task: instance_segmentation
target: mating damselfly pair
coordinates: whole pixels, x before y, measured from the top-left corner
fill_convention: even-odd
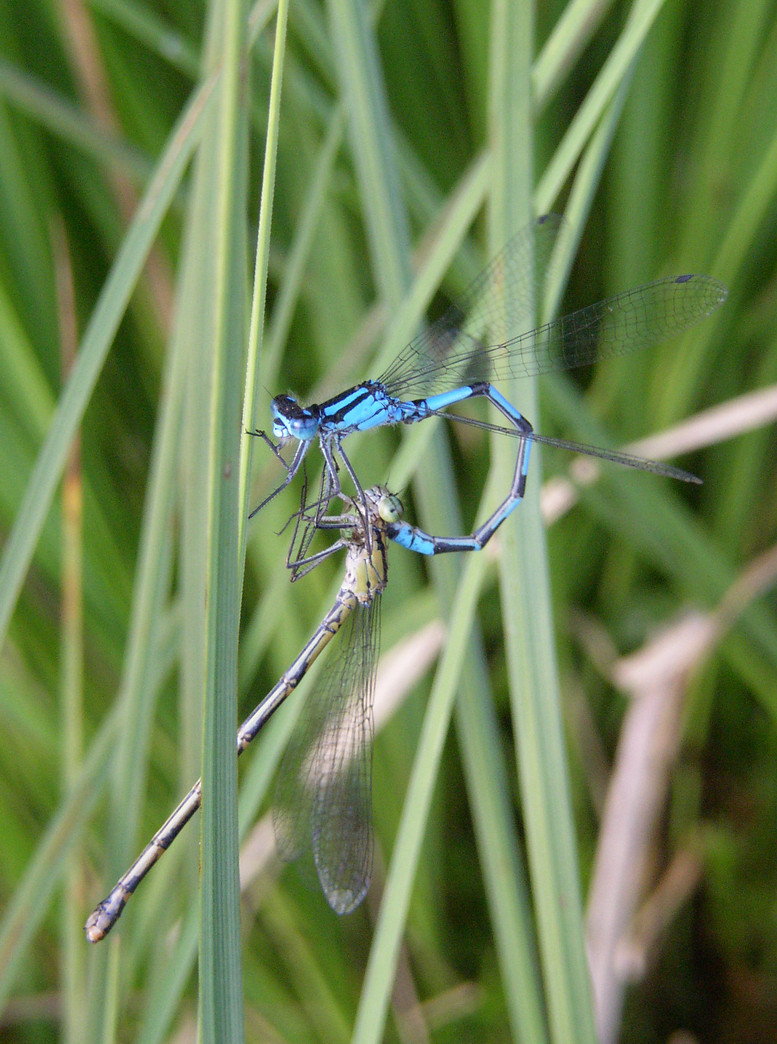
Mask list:
[[[538,295],[541,280],[563,223],[551,214],[514,237],[455,305],[403,350],[381,378],[359,384],[321,404],[302,407],[288,394],[272,399],[274,443],[264,432],[257,432],[286,466],[286,480],[252,512],[252,516],[286,487],[301,468],[312,442],[318,438],[325,463],[318,497],[297,514],[299,545],[293,539],[287,562],[295,579],[337,550],[346,549],[346,575],[334,605],[294,663],[238,731],[237,748],[239,754],[298,683],[337,630],[347,623],[347,632],[304,713],[282,764],[273,818],[280,852],[289,859],[311,846],[320,881],[331,907],[342,914],[358,906],[369,884],[371,861],[371,773],[372,693],[378,644],[380,595],[386,583],[386,544],[388,539],[426,555],[481,549],[524,497],[531,442],[543,442],[684,481],[699,481],[678,468],[619,452],[537,435],[522,414],[493,386],[492,381],[569,369],[652,345],[685,331],[724,302],[727,291],[717,280],[696,274],[660,279],[522,333],[519,323]],[[401,520],[399,502],[382,487],[363,488],[341,444],[348,435],[387,424],[409,424],[440,415],[457,402],[483,397],[511,424],[509,428],[470,419],[466,421],[519,439],[516,463],[508,496],[470,536],[434,537]],[[87,922],[87,938],[96,942],[112,927],[134,889],[200,805],[201,791],[198,783]],[[356,490],[346,515],[327,516],[329,501],[341,495],[340,461]],[[315,555],[306,555],[314,532],[341,529],[336,544]],[[285,463],[281,449],[296,442],[291,463]]]

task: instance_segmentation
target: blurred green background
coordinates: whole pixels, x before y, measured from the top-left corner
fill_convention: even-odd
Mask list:
[[[544,822],[551,850],[557,814],[551,797],[524,820],[532,746],[513,753],[516,708],[525,695],[510,664],[516,637],[508,599],[543,623],[542,579],[510,575],[499,555],[536,513],[543,474],[552,611],[567,759],[545,773],[559,779],[558,831],[572,807],[579,860],[563,868],[588,900],[589,943],[600,961],[595,1010],[602,1040],[756,1042],[773,1039],[777,1016],[777,620],[775,598],[777,307],[777,12],[772,2],[542,3],[536,8],[531,81],[498,26],[532,21],[529,7],[475,0],[388,0],[375,6],[295,0],[289,7],[270,238],[269,276],[254,425],[267,428],[270,395],[290,389],[311,402],[378,371],[427,314],[434,317],[501,244],[492,199],[509,194],[508,164],[533,177],[535,212],[564,211],[578,246],[562,308],[566,311],[662,275],[705,271],[730,287],[727,305],[685,338],[577,375],[542,378],[537,414],[524,387],[516,400],[541,433],[619,445],[698,419],[691,435],[682,427],[667,451],[704,480],[699,488],[605,466],[592,483],[581,482],[567,452],[536,453],[529,503],[462,588],[477,602],[478,637],[466,648],[482,681],[469,705],[463,692],[438,765],[418,863],[410,862],[410,909],[398,918],[397,952],[375,929],[382,889],[403,871],[390,862],[440,649],[463,644],[469,626],[439,639],[452,607],[440,565],[394,549],[382,616],[385,653],[421,632],[427,643],[382,678],[402,703],[376,738],[374,765],[375,874],[369,900],[352,916],[337,919],[318,892],[267,856],[267,819],[244,853],[240,987],[248,1040],[332,1042],[358,1038],[395,1041],[566,1040],[561,999],[573,1010],[578,937],[554,957],[543,888],[559,869],[535,845]],[[278,4],[30,0],[0,6],[0,616],[3,642],[0,663],[0,1038],[13,1042],[195,1040],[199,819],[146,881],[108,942],[89,948],[80,929],[90,910],[200,772],[201,706],[187,686],[187,500],[192,494],[193,385],[186,351],[198,335],[197,293],[183,273],[209,250],[207,191],[194,207],[189,159],[201,139],[200,163],[222,159],[203,99],[223,88],[212,76],[220,19],[239,17],[241,53],[223,57],[244,95],[230,229],[238,279],[212,290],[248,326]],[[292,588],[284,568],[284,521],[297,504],[294,486],[248,525],[238,690],[242,717],[288,665],[331,602],[343,565],[332,559]],[[429,451],[425,424],[408,436],[384,430],[354,441],[351,457],[363,482],[400,487],[409,520],[443,532],[469,531],[484,489],[498,491],[489,440],[461,425],[438,426],[434,454],[449,454],[445,474],[418,463]],[[284,714],[241,764],[243,833],[268,812],[274,767],[292,720]],[[248,508],[280,481],[279,465],[256,444]],[[498,92],[498,55],[529,120],[522,139]],[[551,703],[557,686],[551,650],[536,650]],[[570,499],[556,520],[549,497],[559,491]],[[593,1039],[583,1010],[576,1039]],[[202,58],[207,25],[213,34],[210,63]],[[655,716],[636,719],[639,693]],[[474,720],[489,744],[477,753]]]

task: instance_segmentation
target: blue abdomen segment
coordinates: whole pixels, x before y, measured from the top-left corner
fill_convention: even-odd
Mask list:
[[[509,420],[519,433],[532,433],[532,427],[515,407],[489,382],[475,382],[428,398],[406,403],[398,400],[391,400],[400,414],[399,420],[404,423],[411,423],[425,419],[431,415],[438,413],[457,403],[473,398],[484,397]]]
[[[511,488],[507,497],[483,524],[470,536],[446,537],[434,536],[404,521],[397,521],[388,525],[387,529],[390,539],[413,552],[430,556],[445,553],[481,550],[499,527],[520,504],[524,496],[530,456],[531,442],[529,437],[519,438],[519,448]],[[528,434],[532,430],[527,421],[528,429]]]

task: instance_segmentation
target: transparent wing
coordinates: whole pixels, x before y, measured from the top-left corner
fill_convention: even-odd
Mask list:
[[[693,484],[702,484],[702,479],[676,466],[638,456],[619,450],[587,444],[556,437],[546,436],[536,432],[525,433],[518,430],[441,410],[434,411],[437,416],[455,420],[460,423],[497,433],[512,438],[517,438],[600,459],[620,465]]]
[[[404,349],[381,379],[391,395],[407,399],[421,398],[470,383],[522,377],[587,365],[599,358],[635,351],[678,335],[715,310],[727,297],[726,289],[711,277],[692,275],[667,278],[622,293],[524,333],[518,328],[526,309],[538,296],[546,266],[564,222],[552,214],[514,236],[459,301]]]
[[[319,765],[323,773],[314,796],[311,820],[313,854],[320,881],[331,907],[338,913],[348,913],[361,902],[368,888],[371,874],[373,848],[371,802],[374,679],[379,647],[381,598],[377,597],[367,606],[358,608],[351,617],[354,640],[349,648],[358,651],[359,663],[349,671],[351,683],[343,692],[343,703],[330,718],[319,748]]]
[[[367,605],[357,607],[346,620],[337,651],[326,668],[324,676],[310,697],[284,756],[277,785],[273,821],[279,851],[284,859],[294,860],[311,846],[318,876],[330,906],[338,913],[348,913],[361,902],[369,886],[372,864],[371,784],[372,709],[375,668],[379,648],[380,596]]]
[[[391,394],[401,398],[422,397],[476,380],[488,378],[469,374],[469,365],[488,343],[503,342],[525,328],[525,316],[533,314],[536,302],[542,300],[546,280],[552,270],[553,252],[559,237],[568,227],[560,215],[544,215],[514,235],[459,299],[437,320],[403,349],[379,380]],[[484,373],[482,361],[476,371]]]

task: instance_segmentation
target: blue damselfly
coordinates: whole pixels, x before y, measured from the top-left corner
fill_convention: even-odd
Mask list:
[[[341,492],[338,461],[342,462],[361,500],[361,484],[341,444],[348,435],[380,426],[415,423],[442,413],[459,421],[465,419],[445,412],[450,406],[471,398],[484,397],[508,420],[510,428],[480,424],[519,438],[527,446],[516,467],[511,494],[502,506],[500,518],[490,517],[485,534],[479,530],[472,534],[473,546],[481,548],[493,531],[521,502],[531,442],[541,442],[684,481],[699,482],[695,477],[678,468],[612,450],[573,443],[536,434],[528,420],[495,388],[491,382],[581,367],[600,359],[646,348],[685,331],[720,306],[728,295],[725,286],[704,275],[684,275],[662,279],[614,296],[523,333],[520,325],[528,308],[533,307],[544,270],[551,255],[564,220],[549,214],[513,237],[454,306],[404,348],[380,378],[359,384],[321,403],[303,407],[289,394],[272,399],[273,433],[278,445],[263,431],[252,432],[267,443],[286,468],[285,480],[252,512],[252,516],[287,486],[298,472],[313,441],[318,439],[325,462],[320,495],[312,505],[302,504],[300,516],[307,521],[298,559],[294,560],[294,541],[287,565],[295,570],[330,499]],[[288,443],[297,443],[290,463],[285,462],[281,451]],[[433,546],[415,540],[412,550],[434,554]]]

